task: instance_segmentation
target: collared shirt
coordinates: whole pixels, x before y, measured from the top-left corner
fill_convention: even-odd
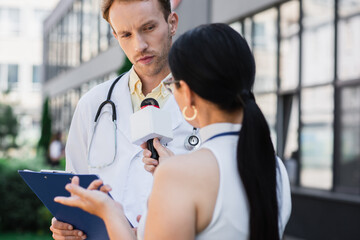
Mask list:
[[[171,77],[171,73],[164,78],[158,86],[145,96],[142,92],[142,83],[139,77],[136,73],[133,67],[130,71],[129,83],[129,87],[131,96],[133,111],[135,112],[139,110],[140,110],[140,106],[142,101],[146,98],[154,98],[159,104],[159,105],[161,109],[166,102],[170,95],[170,94],[166,89],[163,84],[163,81]]]

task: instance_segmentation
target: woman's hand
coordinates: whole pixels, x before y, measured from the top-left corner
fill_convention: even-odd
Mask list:
[[[95,180],[91,183],[87,189],[82,188],[79,184],[79,178],[76,176],[72,178],[72,182],[66,185],[65,189],[71,193],[71,197],[55,197],[54,201],[65,205],[74,207],[78,207],[84,210],[101,218],[103,218],[110,212],[116,208],[120,207],[122,212],[122,207],[109,197],[108,192],[111,191],[111,187],[107,185],[101,186],[103,184],[102,180]],[[100,187],[100,191],[96,190]]]
[[[167,158],[174,155],[174,153],[170,150],[162,145],[158,139],[159,138],[154,138],[153,143],[154,147],[157,151],[159,155],[159,161],[155,159],[151,158],[151,151],[147,149],[147,144],[146,142],[141,145],[142,148],[144,149],[143,154],[143,161],[145,165],[144,168],[149,172],[153,174],[155,170],[159,163],[163,161]]]

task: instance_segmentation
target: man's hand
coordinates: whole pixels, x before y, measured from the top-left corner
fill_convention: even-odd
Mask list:
[[[163,161],[167,158],[174,155],[174,154],[172,151],[165,147],[161,145],[160,141],[156,138],[154,138],[153,143],[154,147],[157,151],[159,155],[159,161],[155,160],[156,159],[151,158],[151,150],[150,152],[147,148],[147,144],[146,142],[141,145],[142,148],[144,149],[143,154],[143,161],[145,165],[144,168],[149,172],[153,174],[155,170],[159,163]]]
[[[54,217],[53,219],[52,217],[52,224],[50,227],[51,232],[52,230],[53,236],[52,234],[53,239],[58,240],[69,240],[82,239],[86,239],[86,236],[82,231],[74,229],[76,230],[74,230],[72,225],[59,221]]]

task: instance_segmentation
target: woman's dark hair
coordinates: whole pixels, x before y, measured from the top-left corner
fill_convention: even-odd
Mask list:
[[[273,145],[270,136],[270,131],[264,116],[256,103],[252,92],[255,76],[255,62],[246,40],[238,33],[226,24],[212,24],[201,26],[187,32],[174,43],[169,55],[169,63],[174,79],[185,81],[193,91],[201,97],[215,104],[221,109],[232,112],[242,109],[244,114],[237,149],[237,164],[239,173],[246,191],[250,208],[250,239],[258,240],[269,239],[279,239],[278,216],[278,207],[276,189],[276,158]]]

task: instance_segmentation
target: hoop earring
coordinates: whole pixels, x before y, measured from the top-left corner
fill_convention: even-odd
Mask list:
[[[182,111],[183,117],[186,119],[184,120],[190,121],[194,120],[197,116],[197,108],[196,110],[195,106],[192,105],[192,108],[194,112],[194,115],[191,117],[187,117],[186,114],[187,106],[184,107]]]

